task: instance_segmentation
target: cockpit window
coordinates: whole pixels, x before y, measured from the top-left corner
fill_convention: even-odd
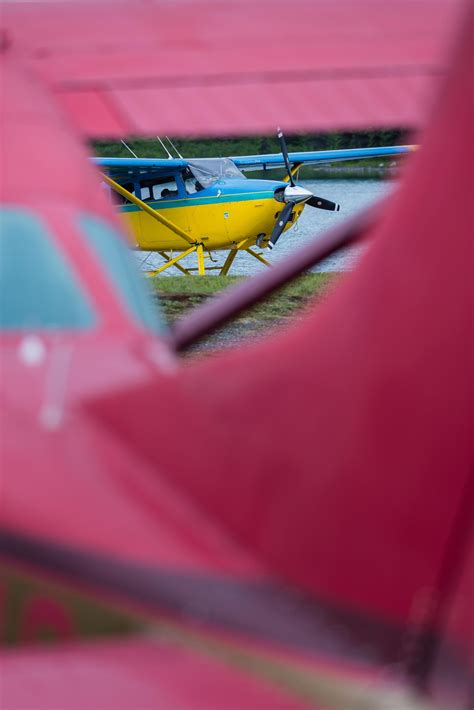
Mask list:
[[[178,186],[176,180],[173,176],[164,176],[164,177],[149,179],[141,181],[140,185],[141,191],[141,199],[145,201],[154,200],[158,200],[172,197],[176,198],[179,193]]]
[[[230,179],[245,179],[244,175],[229,158],[207,158],[205,159],[197,159],[188,161],[189,168],[201,188],[206,188],[220,181]]]
[[[34,330],[85,329],[92,327],[96,320],[93,309],[79,283],[73,270],[47,231],[44,224],[34,215],[15,208],[0,208],[0,330]]]
[[[81,231],[85,234],[88,242],[99,259],[117,290],[127,310],[138,322],[154,332],[165,332],[164,322],[159,313],[158,304],[153,302],[152,298],[146,287],[144,280],[140,275],[131,253],[120,235],[108,224],[104,220],[88,214],[82,213],[79,218]]]

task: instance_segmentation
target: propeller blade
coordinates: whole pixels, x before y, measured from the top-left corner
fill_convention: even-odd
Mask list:
[[[290,202],[285,205],[285,206],[279,216],[271,235],[270,239],[268,243],[268,248],[272,249],[277,242],[283,231],[291,216],[292,210],[295,204]]]
[[[291,167],[288,154],[286,143],[283,133],[279,127],[277,134],[280,144],[281,151],[285,162],[286,168],[291,186],[295,187],[295,183],[291,171]]]
[[[326,210],[333,211],[340,211],[340,204],[331,201],[314,195],[306,201],[306,205],[310,205],[313,207]]]
[[[300,197],[299,201],[305,201],[305,203],[313,207],[330,211],[340,211],[340,205],[324,198],[314,195],[307,199]],[[293,178],[286,142],[281,128],[278,128],[277,134],[280,144],[281,151],[283,156],[291,188],[296,188],[296,184]],[[273,242],[273,246],[281,234],[281,230],[275,239],[271,238],[269,245]],[[280,217],[280,221],[285,211],[283,211]],[[276,233],[276,225],[273,233]],[[303,190],[303,187],[298,189]]]

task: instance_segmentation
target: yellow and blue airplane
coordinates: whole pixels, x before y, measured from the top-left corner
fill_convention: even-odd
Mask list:
[[[119,195],[120,209],[131,229],[138,249],[161,254],[164,264],[148,274],[154,276],[173,266],[188,275],[194,270],[203,276],[206,272],[205,258],[216,251],[228,251],[222,265],[209,267],[227,275],[239,249],[244,251],[265,264],[270,265],[261,253],[252,247],[273,248],[283,232],[295,224],[305,206],[329,210],[340,210],[340,205],[316,195],[294,182],[300,166],[358,159],[401,155],[412,151],[415,146],[402,146],[288,153],[283,135],[278,131],[282,154],[253,155],[222,158],[188,159],[167,157],[162,159],[118,158],[95,158],[91,159],[103,170],[103,180]],[[286,168],[287,174],[285,180],[248,179],[243,172],[254,170],[267,170],[273,168]],[[179,262],[191,253],[197,254],[197,268],[186,268]]]

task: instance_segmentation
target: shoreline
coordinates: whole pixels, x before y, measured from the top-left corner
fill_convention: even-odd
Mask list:
[[[307,169],[301,172],[300,177],[302,181],[306,180],[331,179],[352,179],[363,180],[367,179],[386,180],[396,180],[400,175],[401,166],[397,165],[362,165],[358,164],[353,166],[343,165],[329,165],[311,170]]]

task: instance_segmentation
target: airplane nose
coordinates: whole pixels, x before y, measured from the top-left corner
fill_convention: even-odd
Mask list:
[[[287,202],[299,203],[307,201],[308,199],[312,197],[312,193],[306,189],[300,186],[296,185],[288,185],[284,191],[284,201]]]

